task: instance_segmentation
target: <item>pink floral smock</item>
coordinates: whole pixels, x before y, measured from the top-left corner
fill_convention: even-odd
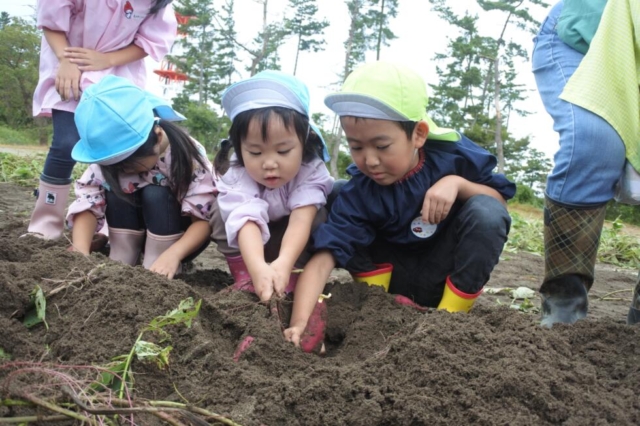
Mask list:
[[[75,215],[85,211],[91,211],[97,218],[96,232],[102,228],[105,222],[106,200],[104,191],[108,189],[99,165],[92,163],[83,174],[75,183],[76,200],[69,206],[66,222],[69,229],[73,227]],[[204,156],[208,169],[203,169],[199,163],[195,164],[191,183],[186,194],[181,203],[183,215],[191,216],[207,221],[211,218],[213,205],[217,192],[213,178],[211,162]],[[170,146],[168,147],[155,166],[148,172],[120,176],[120,183],[125,193],[132,193],[149,185],[169,186],[171,158]],[[193,141],[201,153],[206,152],[200,143]]]

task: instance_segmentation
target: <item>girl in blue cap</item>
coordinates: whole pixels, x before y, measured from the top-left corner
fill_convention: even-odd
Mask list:
[[[110,258],[131,265],[135,265],[144,246],[143,267],[171,278],[181,271],[181,262],[195,257],[208,245],[210,232],[209,221],[215,196],[215,189],[210,164],[201,145],[173,122],[185,118],[173,110],[166,102],[143,91],[127,80],[119,77],[108,76],[84,92],[75,114],[75,122],[81,138],[72,151],[73,159],[90,165],[75,185],[76,201],[70,206],[67,217],[67,226],[72,229],[73,247],[77,251],[88,255],[93,233],[108,221],[111,246]]]
[[[234,288],[254,291],[262,301],[269,300],[273,294],[280,296],[293,289],[297,276],[292,270],[303,266],[310,255],[306,250],[311,230],[326,219],[325,204],[333,186],[333,180],[324,163],[326,151],[320,132],[310,121],[308,88],[301,81],[294,77],[278,71],[265,71],[231,86],[223,93],[222,106],[232,121],[228,140],[224,141],[215,161],[216,172],[222,175],[216,183],[219,192],[214,208],[212,239],[217,243],[219,251],[225,255],[235,281]]]

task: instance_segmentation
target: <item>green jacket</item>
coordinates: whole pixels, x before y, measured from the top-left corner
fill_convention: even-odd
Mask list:
[[[607,0],[564,0],[563,8],[559,17],[556,29],[559,37],[562,41],[576,50],[584,54],[588,51],[589,47],[598,27]]]

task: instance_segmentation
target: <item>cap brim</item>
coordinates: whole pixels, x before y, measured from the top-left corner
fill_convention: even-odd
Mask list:
[[[408,117],[386,104],[372,97],[355,93],[335,93],[325,97],[325,105],[333,111],[339,116],[350,116],[374,119],[394,121],[417,121],[422,120],[426,121],[429,127],[429,134],[428,139],[456,142],[461,139],[459,133],[452,129],[438,127],[426,112],[419,119]]]
[[[221,98],[223,108],[231,120],[233,121],[238,114],[248,110],[265,108],[270,107],[280,107],[292,109],[304,115],[309,116],[308,112],[299,97],[285,84],[279,81],[267,78],[255,78],[238,82],[226,89]]]
[[[322,142],[323,146],[323,161],[326,162],[330,161],[330,156],[327,148],[326,143],[318,126],[314,123],[310,121],[310,125],[311,129],[315,132]]]
[[[429,134],[427,138],[429,140],[437,140],[444,141],[455,142],[459,141],[461,137],[458,131],[448,128],[442,128],[436,125],[428,114],[426,112],[423,118],[427,123],[429,127]]]
[[[414,121],[400,113],[386,104],[372,97],[355,93],[335,93],[325,97],[325,105],[333,111],[339,116],[349,116],[396,121]]]
[[[163,99],[147,93],[146,97],[148,101],[152,106],[158,116],[162,119],[170,121],[181,121],[186,120],[186,117],[174,110],[171,106],[167,101]]]

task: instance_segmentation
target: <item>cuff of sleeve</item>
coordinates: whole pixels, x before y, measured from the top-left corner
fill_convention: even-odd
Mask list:
[[[225,228],[227,236],[227,241],[229,246],[233,248],[239,248],[238,239],[239,232],[246,223],[251,221],[255,223],[259,228],[261,232],[262,240],[262,245],[266,244],[269,240],[270,236],[270,232],[267,224],[261,221],[253,221],[249,218],[245,218],[247,217],[237,220],[232,220],[228,219],[225,224]]]

